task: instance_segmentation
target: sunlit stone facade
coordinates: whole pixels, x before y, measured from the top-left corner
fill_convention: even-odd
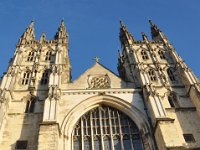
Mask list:
[[[151,40],[142,32],[143,40],[139,41],[135,40],[124,24],[120,21],[120,33],[121,51],[119,51],[118,66],[119,76],[114,73],[102,65],[97,58],[93,66],[87,70],[75,80],[71,81],[71,69],[68,51],[68,34],[63,20],[53,40],[47,40],[44,32],[37,41],[34,32],[34,23],[32,22],[21,37],[16,47],[13,59],[9,63],[8,68],[1,80],[0,89],[0,149],[5,150],[13,149],[28,150],[101,150],[169,150],[200,149],[200,86],[199,81],[177,53],[164,34],[159,30],[157,26],[150,21],[152,38]]]

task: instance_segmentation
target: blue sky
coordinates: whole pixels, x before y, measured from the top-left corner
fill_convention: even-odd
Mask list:
[[[150,37],[150,29],[148,21],[151,18],[165,34],[174,46],[179,54],[199,78],[200,76],[200,69],[199,65],[200,47],[199,45],[200,41],[199,34],[200,36],[200,0],[190,0],[168,0],[166,1],[158,0],[101,0],[97,1],[93,0],[36,0],[32,1],[28,0],[2,0],[0,3],[0,56],[0,75],[6,71],[9,59],[13,56],[16,44],[21,35],[32,19],[34,19],[36,37],[38,40],[43,31],[47,34],[47,39],[52,39],[56,32],[61,20],[64,19],[69,35],[69,40],[70,56],[72,68],[72,76],[74,80],[76,78],[87,69],[95,63],[93,59],[96,55],[101,58],[100,62],[108,68],[117,73],[117,52],[120,48],[119,37],[119,19],[123,20],[129,30],[137,40],[141,39],[141,32],[145,32]]]

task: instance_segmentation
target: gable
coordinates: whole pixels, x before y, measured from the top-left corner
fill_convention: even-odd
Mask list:
[[[111,71],[102,65],[98,63],[95,63],[92,67],[87,70],[75,80],[73,82],[66,85],[62,85],[65,86],[62,88],[67,89],[100,89],[117,88],[123,88],[130,87],[129,83],[128,83],[124,81]]]

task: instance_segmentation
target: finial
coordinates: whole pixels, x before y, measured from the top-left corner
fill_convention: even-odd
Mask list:
[[[152,20],[149,20],[149,22],[151,26],[151,28],[154,28],[155,30],[159,30],[156,24],[153,23]]]
[[[144,32],[141,32],[142,36],[146,36]]]
[[[122,28],[123,27],[125,26],[122,20],[120,20],[120,24]]]
[[[144,32],[140,33],[142,34],[143,40],[148,40],[148,38]]]
[[[42,42],[46,40],[46,36],[45,32],[43,32],[40,38],[41,43]]]
[[[64,26],[64,19],[62,19],[61,22],[61,26]]]
[[[152,21],[153,20],[149,20],[150,25],[153,26],[154,25]]]
[[[96,56],[94,59],[96,62],[97,63],[99,63],[100,59],[100,58]]]
[[[34,20],[32,19],[30,23],[29,27],[33,27],[34,25]]]

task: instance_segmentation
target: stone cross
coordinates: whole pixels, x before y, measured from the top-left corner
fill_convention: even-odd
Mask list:
[[[94,59],[97,63],[101,60],[100,59],[99,57],[95,57]]]

